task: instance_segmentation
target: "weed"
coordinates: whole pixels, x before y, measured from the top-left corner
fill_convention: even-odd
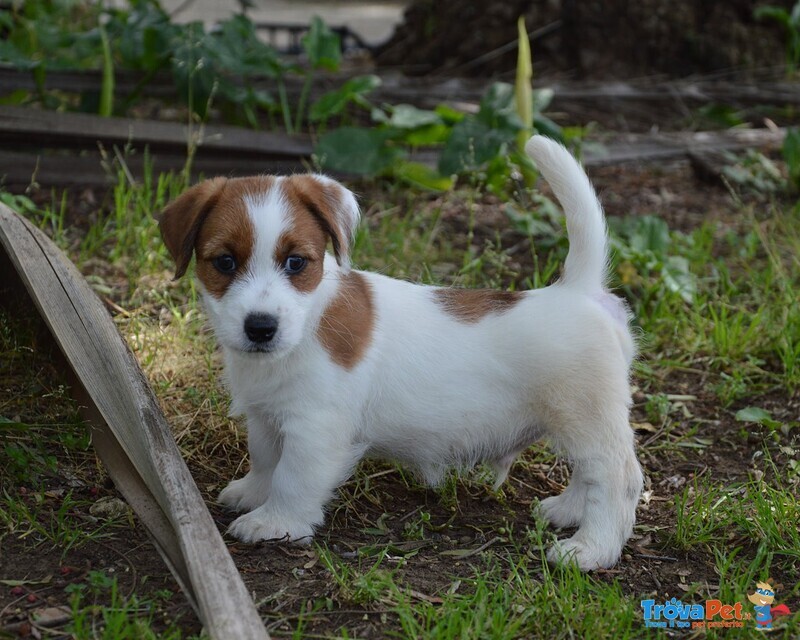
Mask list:
[[[165,629],[156,631],[155,624],[160,603],[156,600],[139,599],[134,595],[127,597],[121,595],[117,580],[103,572],[94,570],[88,572],[85,583],[68,585],[67,590],[70,596],[70,606],[73,616],[67,630],[77,640],[179,640],[184,636],[175,622],[169,623]],[[169,591],[155,594],[156,598],[172,595]],[[109,603],[101,605],[100,601]]]
[[[675,543],[682,548],[688,548],[699,545],[710,545],[716,542],[721,542],[724,538],[724,531],[730,515],[730,505],[731,497],[730,492],[705,480],[696,480],[692,485],[687,485],[682,493],[675,498],[676,518],[676,527],[674,535]]]
[[[793,127],[787,131],[782,147],[782,154],[787,166],[789,182],[792,187],[795,191],[800,190],[800,129]]]
[[[773,6],[760,6],[755,9],[754,14],[757,19],[769,19],[778,22],[783,27],[786,34],[786,57],[787,69],[789,73],[796,71],[800,62],[800,2],[796,2],[791,10],[783,7]]]
[[[420,540],[424,538],[426,533],[426,527],[428,527],[430,522],[430,513],[424,511],[420,511],[416,518],[405,523],[404,527],[403,536],[406,540]]]

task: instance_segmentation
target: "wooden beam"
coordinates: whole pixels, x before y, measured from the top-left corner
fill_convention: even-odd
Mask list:
[[[118,179],[115,171],[109,171],[102,155],[97,150],[76,152],[52,151],[0,151],[0,183],[16,191],[33,183],[46,187],[54,186],[63,187],[107,187],[115,185]],[[256,157],[238,157],[227,155],[198,154],[194,159],[191,168],[192,179],[220,176],[232,177],[264,174],[289,175],[307,170],[308,166],[301,161],[261,159]],[[183,171],[186,164],[186,154],[172,154],[164,151],[151,154],[147,166],[141,153],[121,155],[129,173],[136,180],[141,180],[146,170],[151,169],[154,173]],[[108,149],[112,156],[114,149]]]
[[[11,272],[0,274],[0,281],[21,281],[79,383],[73,387],[93,431],[93,441],[114,482],[150,532],[161,555],[177,579],[212,638],[220,640],[265,640],[269,637],[206,506],[178,450],[169,427],[139,365],[116,328],[108,312],[76,268],[43,233],[5,206],[0,204],[0,248],[4,254],[0,267]]]
[[[186,152],[190,145],[197,147],[200,152],[210,151],[245,156],[295,160],[309,156],[312,150],[310,138],[304,135],[291,136],[277,132],[254,131],[233,126],[189,126],[171,122],[122,118],[103,118],[89,114],[51,111],[22,107],[0,106],[0,143],[11,148],[34,145],[47,148],[62,147],[96,149],[98,143],[122,146],[129,145],[142,149],[146,146],[154,150],[169,150]]]

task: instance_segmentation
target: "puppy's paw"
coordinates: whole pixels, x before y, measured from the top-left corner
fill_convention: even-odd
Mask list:
[[[262,505],[267,501],[269,494],[269,490],[267,484],[249,472],[245,477],[231,482],[228,485],[218,496],[218,503],[233,511],[243,512],[244,511],[251,511]]]
[[[270,510],[261,507],[238,518],[229,526],[228,533],[242,542],[251,543],[267,540],[290,542],[300,545],[309,545],[313,539],[314,529],[312,524],[283,516],[279,516]]]
[[[575,564],[583,571],[591,571],[596,569],[612,567],[618,560],[621,550],[617,549],[605,548],[590,544],[578,539],[576,535],[571,538],[557,541],[547,552],[547,560],[551,565],[571,563]]]
[[[538,513],[552,525],[557,528],[565,528],[579,525],[582,518],[584,505],[580,501],[576,499],[574,493],[568,493],[569,489],[560,495],[547,498],[541,501],[538,506]]]

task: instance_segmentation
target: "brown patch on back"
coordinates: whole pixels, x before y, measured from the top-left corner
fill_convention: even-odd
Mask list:
[[[467,323],[476,323],[490,313],[503,313],[515,305],[523,296],[522,292],[499,291],[490,289],[474,289],[440,288],[433,291],[434,299],[443,309],[447,313],[457,320]]]
[[[317,335],[322,345],[335,363],[347,369],[352,369],[363,357],[371,343],[375,322],[373,301],[371,287],[363,275],[354,270],[341,276],[339,288],[336,296],[326,309],[320,321],[317,331]]]

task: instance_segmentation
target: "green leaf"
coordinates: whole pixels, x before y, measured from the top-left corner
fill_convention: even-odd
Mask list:
[[[680,295],[684,301],[691,304],[694,301],[697,290],[697,283],[695,274],[691,273],[688,261],[684,256],[669,256],[664,264],[662,272],[662,278],[668,289]]]
[[[526,127],[517,113],[514,96],[514,87],[507,83],[498,82],[491,85],[481,101],[477,118],[489,128],[506,131],[515,135],[518,131]]]
[[[539,113],[547,108],[551,103],[554,96],[554,89],[547,87],[539,89],[533,91],[533,109],[534,113]]]
[[[338,70],[341,60],[341,46],[339,36],[330,30],[328,26],[316,15],[312,20],[308,33],[302,39],[303,46],[313,69],[322,68],[331,71]]]
[[[2,416],[0,416],[0,432],[5,431],[21,431],[29,429],[31,426],[25,423],[16,422]]]
[[[533,123],[534,125],[534,129],[539,133],[562,143],[565,143],[564,134],[561,127],[551,120],[551,119],[541,115],[535,115]]]
[[[756,407],[748,407],[738,411],[735,415],[736,421],[758,423],[766,426],[770,428],[776,428],[780,427],[782,423],[772,418],[771,413],[762,408]]]
[[[267,75],[277,79],[287,71],[287,65],[280,58],[276,50],[262,41],[257,34],[255,26],[250,19],[242,15],[236,15],[221,23],[204,39],[199,41],[200,53],[208,59],[219,76],[225,73],[246,76],[258,76]]]
[[[451,127],[444,124],[432,124],[434,125],[425,126],[410,130],[407,130],[403,133],[402,140],[406,143],[412,146],[426,146],[439,145],[446,142],[451,132]]]
[[[430,125],[441,124],[443,119],[434,111],[420,109],[408,104],[399,104],[391,108],[391,115],[386,122],[390,125],[399,129],[412,129]]]
[[[309,114],[311,121],[316,122],[327,120],[333,116],[340,114],[350,103],[374,90],[381,84],[380,77],[373,75],[357,76],[349,80],[338,89],[327,93],[320,97],[311,107]]]
[[[105,26],[122,66],[127,68],[152,72],[168,66],[173,50],[173,44],[181,27],[171,23],[169,17],[156,2],[137,2],[132,4],[131,11],[109,10],[109,19]]]
[[[660,218],[648,215],[636,219],[634,231],[630,235],[630,247],[636,252],[640,254],[650,252],[659,257],[664,255],[670,243],[669,228],[666,222]]]
[[[370,176],[376,176],[388,169],[401,154],[401,150],[387,144],[397,133],[390,130],[351,127],[343,127],[321,137],[315,149],[315,154],[323,168],[346,173]]]
[[[442,119],[447,124],[453,125],[463,120],[466,114],[447,105],[438,105],[434,110]]]
[[[782,8],[771,6],[762,6],[756,8],[754,11],[754,16],[760,20],[766,18],[772,19],[777,21],[785,27],[789,28],[790,24],[790,14]]]
[[[505,155],[509,144],[514,142],[515,131],[491,128],[484,122],[474,117],[467,117],[454,127],[440,157],[438,168],[440,173],[444,175],[451,175],[478,169],[486,165],[490,161],[499,155]]]
[[[11,587],[33,585],[46,585],[52,583],[52,575],[49,575],[44,578],[36,580],[5,579],[0,579],[0,584]]]
[[[424,189],[435,191],[449,191],[454,185],[454,181],[452,177],[448,176],[443,176],[433,169],[420,163],[404,161],[397,161],[393,168],[393,174],[401,180],[414,186]]]
[[[787,166],[790,181],[795,188],[800,188],[800,129],[796,128],[790,128],[787,132],[782,147],[782,154]]]

